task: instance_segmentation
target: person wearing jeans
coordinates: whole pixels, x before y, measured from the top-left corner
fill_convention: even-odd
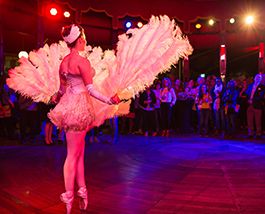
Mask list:
[[[199,88],[199,92],[195,100],[195,104],[196,103],[199,110],[199,131],[200,135],[208,135],[208,125],[209,117],[211,109],[212,97],[211,99],[210,93],[208,93],[207,85],[206,84],[202,84]]]
[[[247,91],[248,97],[248,101],[249,105],[247,109],[247,116],[248,132],[248,136],[249,138],[253,137],[254,133],[254,125],[255,123],[256,131],[256,138],[260,138],[262,134],[262,109],[264,108],[265,102],[265,86],[261,84],[262,76],[261,74],[256,74],[254,83],[250,85]]]

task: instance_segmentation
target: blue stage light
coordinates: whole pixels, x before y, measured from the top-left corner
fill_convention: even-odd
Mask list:
[[[127,21],[125,25],[127,27],[125,28],[129,28],[133,25],[132,24],[130,21]]]

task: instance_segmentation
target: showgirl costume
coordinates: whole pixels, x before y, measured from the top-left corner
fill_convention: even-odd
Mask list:
[[[48,115],[51,120],[56,126],[65,130],[72,130],[79,131],[89,129],[92,125],[95,119],[95,115],[93,105],[89,94],[87,89],[84,84],[82,77],[79,75],[75,75],[67,73],[63,73],[66,79],[67,86],[66,91],[61,98],[59,102],[56,106]]]
[[[96,99],[90,95],[89,88],[86,87],[80,75],[73,75],[66,71],[65,76],[68,85],[65,93],[55,108],[49,113],[49,117],[56,126],[69,130],[83,130],[98,126],[103,123],[105,119],[118,115],[128,114],[130,105],[130,99],[145,89],[146,85],[151,85],[158,74],[167,71],[172,65],[177,63],[180,57],[186,57],[192,53],[192,48],[187,38],[175,24],[174,20],[171,21],[167,16],[162,16],[158,17],[152,16],[148,24],[139,29],[129,29],[126,33],[119,36],[119,41],[117,45],[117,53],[113,50],[102,51],[100,47],[92,48],[88,45],[83,54],[90,62],[95,71],[93,79],[93,87],[104,96],[111,97],[116,93],[121,100],[129,100],[115,105],[109,105]],[[60,86],[59,75],[59,67],[63,58],[69,53],[69,49],[64,41],[50,46],[46,45],[42,48],[36,51],[30,51],[28,59],[23,57],[19,59],[20,65],[9,71],[9,78],[6,83],[12,88],[25,96],[31,97],[34,101],[48,103],[51,97],[58,91]]]

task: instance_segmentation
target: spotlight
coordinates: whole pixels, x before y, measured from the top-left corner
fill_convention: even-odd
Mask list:
[[[197,23],[195,26],[196,29],[199,29],[203,26],[201,24]]]
[[[254,23],[254,17],[252,15],[248,15],[245,19],[245,23],[248,25],[250,25]]]
[[[125,25],[127,27],[125,28],[129,28],[133,25],[132,24],[130,21],[127,21]]]
[[[18,55],[19,58],[23,57],[28,58],[28,53],[25,51],[20,51]]]
[[[64,13],[64,17],[69,18],[71,16],[70,12],[66,11]]]
[[[221,74],[220,76],[223,81],[224,81],[225,77],[225,74]]]
[[[223,54],[220,56],[220,60],[225,60],[225,54]]]
[[[50,13],[52,16],[56,16],[58,12],[57,9],[53,7],[53,8],[50,9]]]
[[[234,19],[236,18],[230,18],[229,22],[231,23],[229,24],[234,24],[236,20]]]
[[[208,22],[209,25],[212,26],[214,25],[215,21],[212,19],[211,18]]]
[[[142,22],[138,22],[137,24],[138,28],[140,28],[144,25],[143,24]]]

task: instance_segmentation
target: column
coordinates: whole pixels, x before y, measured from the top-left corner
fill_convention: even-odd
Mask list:
[[[44,32],[43,15],[43,7],[42,0],[38,0],[37,5],[38,8],[36,9],[38,10],[37,17],[38,20],[37,25],[37,48],[43,47],[44,45]]]

